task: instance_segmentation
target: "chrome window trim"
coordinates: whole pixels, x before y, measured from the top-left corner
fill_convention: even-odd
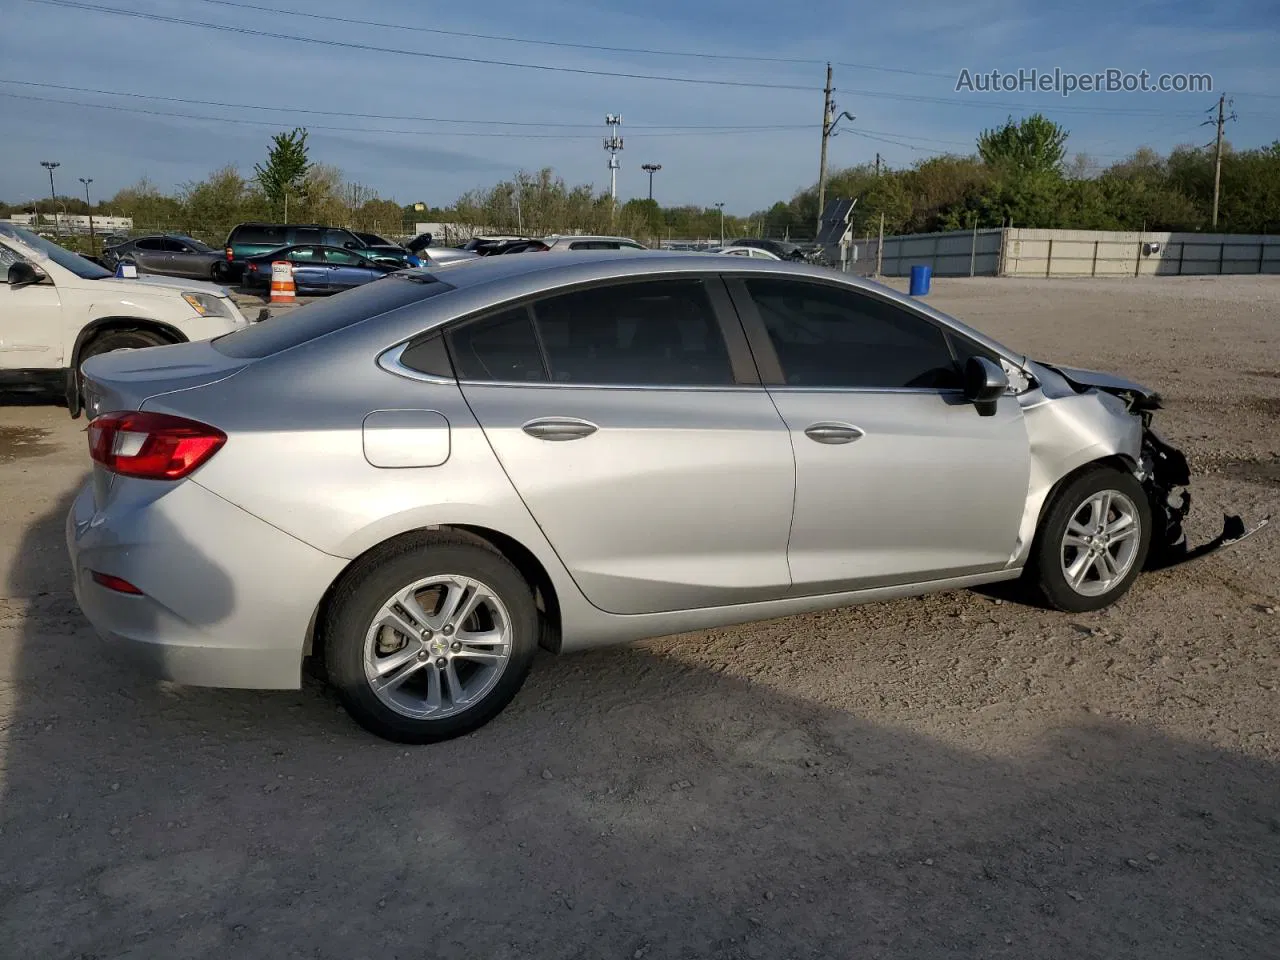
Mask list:
[[[740,392],[748,390],[762,391],[766,388],[760,384],[686,385],[562,383],[543,381],[505,381],[458,379],[457,383],[461,386],[482,387],[509,387],[573,390],[661,391],[668,392],[676,391],[685,392],[691,391],[704,392]]]
[[[455,385],[459,382],[455,379],[425,373],[412,369],[401,362],[402,355],[412,342],[411,340],[399,344],[381,353],[377,359],[377,366],[387,372],[407,379],[439,385]]]

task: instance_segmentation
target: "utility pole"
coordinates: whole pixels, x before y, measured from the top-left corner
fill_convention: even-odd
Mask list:
[[[607,114],[605,122],[611,134],[603,140],[604,149],[610,154],[608,166],[610,173],[610,192],[612,204],[616,205],[617,194],[616,189],[617,173],[619,166],[617,154],[623,149],[623,139],[617,132],[622,122],[621,115]]]
[[[824,100],[818,193],[818,210],[815,237],[821,233],[826,191],[828,142],[831,137],[836,135],[835,128],[841,118],[848,118],[852,123],[856,118],[846,110],[837,114],[837,105],[832,98],[833,91],[831,65],[828,61],[826,72],[826,82],[824,90]]]
[[[875,155],[875,173],[876,177],[879,177],[881,170],[881,155],[877,152]]]
[[[642,165],[641,169],[648,173],[649,179],[649,188],[648,199],[653,201],[653,177],[654,173],[662,169],[662,165],[657,163],[646,163]]]
[[[723,212],[724,202],[717,202],[715,205],[719,211],[720,246],[723,247],[725,242],[724,225],[724,216]]]
[[[1217,112],[1216,121],[1212,119],[1205,121],[1201,125],[1216,124],[1215,155],[1214,192],[1212,218],[1212,226],[1216,228],[1218,223],[1220,184],[1224,123],[1228,120],[1234,120],[1239,119],[1235,113],[1225,114],[1225,109],[1229,102],[1224,93],[1220,97],[1216,108]],[[1214,108],[1210,108],[1210,114]]]
[[[818,189],[818,205],[817,222],[815,238],[821,230],[821,219],[825,204],[825,194],[826,190],[828,143],[833,125],[832,82],[832,68],[829,61],[826,68],[826,81],[824,91],[824,102],[822,118],[822,134],[820,158],[820,171]]]
[[[46,168],[49,174],[51,189],[51,198],[54,204],[55,232],[58,237],[61,238],[60,223],[57,214],[56,207],[57,203],[56,192],[54,185],[54,169],[61,165],[59,162],[49,161],[41,161],[41,166]]]
[[[91,253],[96,253],[96,239],[93,220],[92,208],[89,191],[89,186],[93,182],[93,178],[86,178],[82,177],[78,178],[85,188],[86,203],[88,211]]]

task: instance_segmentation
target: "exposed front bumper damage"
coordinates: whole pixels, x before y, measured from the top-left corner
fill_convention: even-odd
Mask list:
[[[1151,428],[1152,414],[1162,406],[1159,394],[1136,383],[1108,374],[1067,367],[1051,367],[1078,389],[1098,389],[1119,397],[1125,401],[1130,412],[1140,417],[1144,426],[1141,460],[1137,473],[1149,500],[1154,526],[1146,567],[1149,571],[1164,569],[1194,560],[1239,543],[1269,525],[1270,517],[1265,517],[1249,529],[1239,515],[1224,515],[1223,530],[1213,539],[1193,548],[1188,543],[1183,523],[1191,508],[1190,469],[1186,456]]]

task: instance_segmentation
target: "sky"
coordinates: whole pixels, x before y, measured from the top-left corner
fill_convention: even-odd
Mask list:
[[[128,0],[2,0],[0,24],[0,198],[15,203],[49,194],[41,160],[57,160],[58,193],[72,193],[79,177],[92,177],[95,202],[145,177],[167,191],[230,163],[250,176],[274,132],[307,125],[312,160],[332,164],[385,198],[444,207],[467,189],[488,186],[518,171],[551,166],[568,181],[608,190],[605,114],[622,115],[619,199],[648,195],[643,163],[660,163],[653,194],[664,205],[725,203],[726,212],[745,214],[768,206],[817,180],[825,62],[833,62],[836,109],[850,113],[829,143],[829,163],[836,168],[874,160],[903,168],[939,152],[971,152],[979,130],[1039,110],[1069,129],[1068,153],[1086,152],[1105,165],[1145,145],[1161,150],[1213,140],[1213,126],[1201,126],[1222,92],[1234,100],[1226,137],[1239,149],[1280,141],[1280,7],[1276,2],[1080,2],[1056,5],[1020,0],[930,0],[895,4],[810,0],[802,6],[769,0],[534,0],[449,0]],[[1033,70],[1208,73],[1213,93],[956,92],[958,75]],[[165,21],[163,16],[220,25],[222,30]],[[555,69],[534,69],[464,60],[504,61]],[[309,37],[316,43],[236,31]],[[478,39],[457,34],[482,34],[523,40]]]

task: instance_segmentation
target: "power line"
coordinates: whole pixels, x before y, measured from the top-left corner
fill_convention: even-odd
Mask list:
[[[224,117],[131,107],[115,104],[101,104],[0,91],[0,97],[89,108],[96,110],[110,110],[154,116],[269,127],[279,129],[279,121],[257,120],[240,117]],[[312,124],[307,127],[311,130],[461,138],[494,138],[550,140],[596,140],[595,136],[588,135],[521,133],[503,133],[472,131],[442,132],[431,130],[415,130]],[[743,126],[731,128],[700,129],[648,132],[640,134],[645,137],[693,136],[754,134],[780,128]]]
[[[807,85],[768,83],[601,70],[432,53],[354,42],[296,35],[103,6],[72,0],[26,0],[32,3],[193,27],[236,34],[332,47],[472,64],[592,76],[738,88],[813,92],[817,88]],[[993,108],[1044,111],[1048,109],[1045,104],[965,99],[895,93],[884,91],[840,88],[840,92],[866,97],[904,102],[917,102],[985,109]],[[1172,116],[1169,111],[1134,108],[1095,108],[1060,105],[1052,108],[1052,112],[1101,115]]]
[[[169,16],[153,13],[105,7],[73,0],[26,0],[30,2],[64,8],[82,10],[157,22],[163,22],[248,36],[315,44],[331,47],[455,62],[591,76],[727,87],[778,90],[811,91],[814,87],[795,84],[781,84],[597,70],[553,65],[524,63],[494,59],[432,53],[361,43],[296,35]]]
[[[684,50],[670,50],[569,42],[480,33],[406,24],[318,14],[307,10],[305,16],[309,19],[462,38],[602,52],[692,58],[709,60],[798,65],[820,65],[826,61],[819,58],[774,57],[757,55],[723,54]],[[955,74],[916,70],[905,68],[837,61],[834,65],[849,68],[948,79],[953,79]],[[292,14],[298,12],[233,0],[200,0],[213,5],[271,13]]]
[[[428,117],[405,115],[391,115],[241,103],[185,98],[4,78],[0,78],[0,83],[89,94],[133,98],[191,105],[212,106],[236,109],[248,109],[296,114],[308,114],[381,120],[392,120],[431,123],[598,130],[600,124]],[[632,130],[691,130],[761,130],[811,129],[809,124],[729,124],[715,125],[693,124],[628,125]]]

